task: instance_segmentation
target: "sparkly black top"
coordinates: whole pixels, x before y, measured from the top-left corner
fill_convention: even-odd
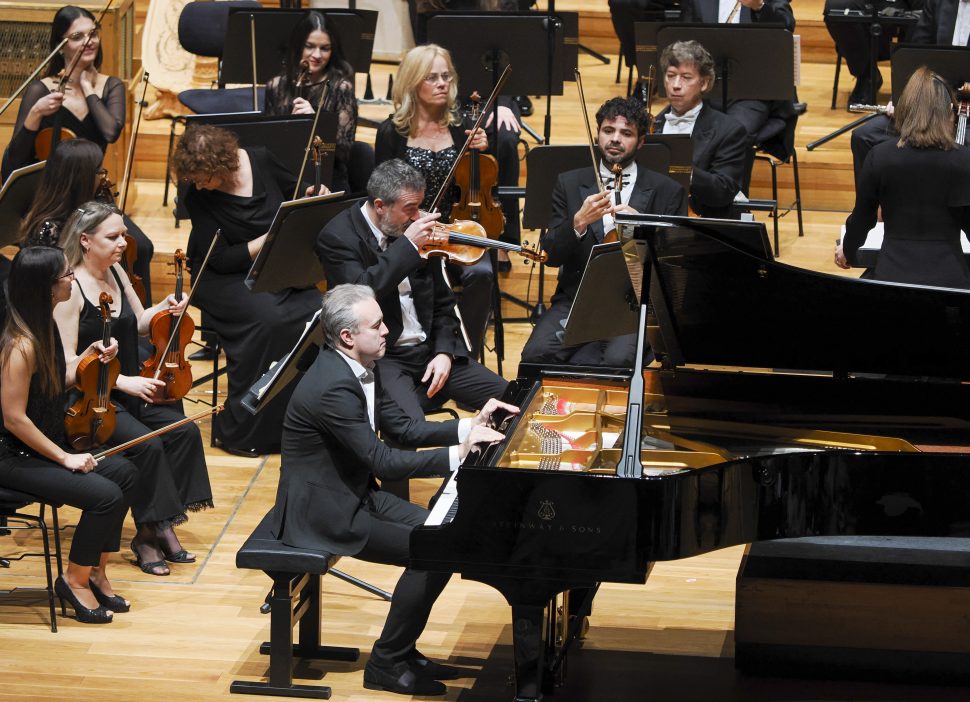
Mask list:
[[[446,178],[458,153],[458,148],[453,145],[438,151],[433,151],[419,147],[406,147],[406,161],[424,175],[426,182],[425,197],[421,204],[421,208],[425,211],[429,208],[442,184]],[[460,195],[458,188],[453,183],[448,189],[439,204],[439,208],[443,221],[449,221],[452,206]]]

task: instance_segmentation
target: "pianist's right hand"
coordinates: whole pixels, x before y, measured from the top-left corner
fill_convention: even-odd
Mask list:
[[[493,418],[496,410],[501,410],[506,413],[515,415],[519,413],[519,408],[513,405],[506,403],[492,397],[475,417],[471,419],[474,425],[494,426]]]
[[[480,444],[489,444],[501,441],[506,437],[504,435],[485,425],[473,425],[468,435],[459,447],[459,458],[462,462],[468,454],[477,448]]]

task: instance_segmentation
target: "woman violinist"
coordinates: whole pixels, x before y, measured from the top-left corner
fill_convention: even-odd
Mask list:
[[[53,307],[69,299],[74,278],[62,251],[52,247],[29,247],[21,250],[13,260],[9,282],[8,312],[0,343],[0,406],[3,420],[0,426],[0,485],[45,499],[79,508],[81,512],[71,543],[67,569],[54,585],[61,602],[71,604],[80,623],[110,623],[113,612],[128,612],[129,603],[114,593],[106,571],[108,555],[119,550],[122,525],[137,477],[135,466],[119,455],[96,462],[90,453],[75,453],[65,449],[64,420],[65,384],[73,383],[79,358],[97,353],[101,362],[109,362],[118,350],[116,344],[105,347],[99,342],[91,344],[66,367],[52,317]]]
[[[228,369],[228,394],[225,410],[214,419],[214,432],[223,448],[231,453],[250,456],[279,452],[287,393],[253,416],[241,403],[252,384],[294,346],[309,318],[320,308],[321,296],[317,289],[288,289],[275,293],[253,293],[244,282],[281,203],[292,198],[297,179],[264,147],[241,148],[234,134],[226,130],[206,125],[193,125],[186,129],[172,156],[177,179],[191,183],[184,201],[193,223],[187,249],[189,269],[196,275],[217,231],[221,232],[202,277],[193,281],[193,303],[205,312],[226,350]]]
[[[66,141],[68,136],[63,130],[70,130],[76,136],[94,142],[102,152],[119,138],[125,123],[125,86],[119,78],[102,74],[98,70],[102,62],[100,39],[94,16],[88,10],[74,6],[64,6],[56,13],[51,26],[50,47],[52,52],[65,37],[68,41],[49,63],[45,78],[31,81],[24,91],[12,138],[4,154],[2,170],[4,179],[14,170],[47,157],[35,149],[38,135],[46,128],[62,131],[52,135],[55,142]],[[73,63],[74,67],[68,76],[61,75]],[[83,50],[76,63],[74,57]]]
[[[400,158],[422,173],[426,181],[425,198],[420,207],[425,210],[430,206],[449,172],[466,138],[471,138],[470,148],[484,150],[489,146],[484,130],[472,136],[460,124],[457,101],[458,78],[450,54],[446,49],[433,44],[413,48],[406,54],[399,67],[393,88],[394,113],[379,126],[375,146],[375,158],[377,165],[392,158]],[[458,305],[472,345],[472,357],[477,356],[484,334],[489,314],[494,277],[489,257],[483,257],[478,264],[460,269],[462,292]],[[438,205],[444,222],[449,221],[451,209],[459,194],[458,188],[452,184]]]
[[[333,176],[331,190],[348,190],[347,170],[351,147],[355,137],[357,118],[357,103],[354,93],[354,70],[344,57],[338,34],[331,30],[324,15],[311,10],[297,23],[291,33],[282,73],[271,79],[266,86],[264,112],[269,115],[314,114],[325,90],[326,94],[322,107],[323,111],[337,113],[338,125]]]
[[[48,159],[30,210],[21,222],[20,245],[58,245],[61,230],[69,217],[80,205],[96,198],[96,193],[102,189],[108,173],[102,167],[103,152],[97,145],[86,139],[77,138],[63,143]],[[140,276],[145,286],[147,300],[151,301],[150,264],[154,251],[153,243],[132,220],[125,215],[125,224],[129,233],[135,240],[137,247],[137,256],[133,272]]]
[[[147,333],[152,317],[161,310],[183,311],[186,302],[177,303],[171,295],[153,307],[144,309],[119,262],[125,251],[125,225],[115,207],[98,202],[86,202],[71,216],[61,233],[61,243],[76,275],[69,299],[55,309],[55,318],[69,364],[75,361],[77,351],[101,336],[103,327],[98,305],[94,303],[103,291],[111,296],[112,333],[117,340],[121,369],[113,397],[117,425],[109,443],[113,446],[184,418],[179,405],[158,403],[155,395],[165,382],[139,376],[138,335]],[[139,468],[139,479],[131,500],[133,517],[138,530],[131,546],[141,569],[150,575],[168,575],[169,569],[165,562],[192,563],[196,558],[182,548],[173,528],[187,519],[186,512],[212,507],[212,496],[200,431],[191,423],[123,452]]]

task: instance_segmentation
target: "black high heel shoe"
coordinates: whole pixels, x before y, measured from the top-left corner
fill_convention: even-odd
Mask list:
[[[108,596],[99,588],[93,580],[89,580],[89,587],[101,606],[116,613],[127,613],[130,609],[130,604],[123,598],[117,595]]]
[[[137,537],[132,539],[130,547],[136,559],[136,565],[146,574],[157,576],[168,576],[170,572],[167,565],[164,560],[151,562],[143,561],[142,557],[137,548]],[[165,572],[155,572],[162,568],[166,568]]]
[[[90,609],[82,605],[70,587],[63,578],[63,576],[59,576],[56,580],[54,586],[55,592],[60,599],[63,606],[66,601],[74,609],[77,621],[81,623],[92,624],[99,624],[110,623],[112,620],[111,612],[103,605],[95,609]]]

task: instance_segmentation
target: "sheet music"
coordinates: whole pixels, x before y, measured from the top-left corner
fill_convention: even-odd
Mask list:
[[[794,55],[793,59],[794,79],[794,86],[798,87],[801,83],[801,46],[800,35],[793,35],[793,47]]]

